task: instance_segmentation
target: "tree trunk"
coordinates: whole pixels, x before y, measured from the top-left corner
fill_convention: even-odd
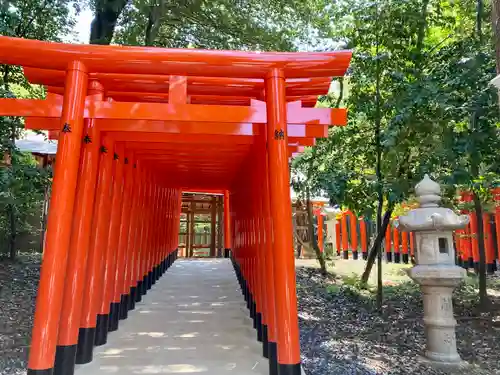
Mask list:
[[[382,245],[382,241],[384,240],[387,228],[390,222],[390,220],[393,210],[394,206],[390,205],[387,209],[384,215],[380,229],[377,228],[378,233],[370,250],[368,255],[367,262],[366,266],[361,278],[362,283],[365,284],[367,283],[373,266],[377,257],[379,251],[381,253]]]
[[[128,0],[98,0],[96,6],[95,16],[91,24],[90,43],[91,44],[109,45],[111,43],[114,33],[117,21],[128,2]]]
[[[159,4],[152,5],[149,7],[148,18],[148,22],[146,26],[145,33],[145,46],[153,46],[159,31],[161,23],[162,18],[165,13],[166,5],[166,0],[159,0]]]
[[[306,197],[308,224],[308,229],[310,234],[312,246],[315,252],[318,261],[320,265],[321,274],[325,276],[328,274],[327,270],[326,261],[324,255],[321,251],[317,243],[316,237],[314,234],[314,228],[313,219],[312,204],[310,198],[310,191],[308,187],[306,191],[307,197]]]
[[[500,0],[492,0],[492,6],[491,17],[493,33],[494,42],[495,46],[496,68],[497,74],[500,74]]]

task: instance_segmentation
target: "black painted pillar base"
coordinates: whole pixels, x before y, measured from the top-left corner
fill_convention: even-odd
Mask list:
[[[486,265],[486,269],[488,274],[494,274],[495,270],[495,264],[491,263]]]
[[[262,328],[262,335],[263,341],[262,339],[263,345],[263,355],[265,358],[269,358],[269,350],[268,331],[268,327],[267,325],[263,325]]]
[[[299,363],[297,364],[279,364],[278,367],[278,371],[279,375],[301,375],[301,364]]]
[[[147,290],[150,290],[152,288],[153,282],[152,283],[153,279],[152,271],[149,271],[147,277]]]
[[[247,308],[248,308],[250,312],[250,316],[253,320],[254,318],[253,299],[253,297],[251,293],[249,293],[247,304]]]
[[[56,352],[54,368],[54,375],[70,375],[74,374],[75,368],[75,360],[77,349],[77,345],[63,346],[56,346]]]
[[[136,297],[137,288],[135,287],[131,287],[130,290],[130,297],[128,301],[129,302],[128,306],[128,310],[133,310],[135,309]]]
[[[392,252],[386,252],[386,262],[392,262]]]
[[[395,253],[394,256],[394,262],[397,263],[401,263],[401,255],[398,251],[398,253]]]
[[[468,268],[474,268],[474,261],[472,257],[471,256],[468,260]]]
[[[231,256],[231,249],[227,248],[225,248],[224,251],[224,258],[230,258]]]
[[[143,295],[144,296],[147,292],[148,288],[148,284],[147,275],[143,277],[142,284],[141,295]]]
[[[55,369],[51,368],[49,369],[44,369],[42,370],[38,369],[36,370],[32,369],[28,369],[27,371],[27,375],[52,375],[54,374],[53,370]]]
[[[76,348],[76,355],[74,359],[76,364],[85,364],[91,362],[93,359],[93,350],[96,339],[96,328],[79,328],[78,342]]]
[[[359,258],[359,256],[358,251],[352,251],[353,259],[354,260],[358,260]]]
[[[251,310],[250,315],[253,320],[253,328],[256,329],[257,329],[257,313],[256,304],[252,297],[251,308]]]
[[[111,303],[110,310],[108,325],[108,331],[111,332],[118,330],[119,322],[120,306],[120,302],[117,303]]]
[[[255,318],[256,323],[257,335],[257,339],[259,342],[263,342],[262,319],[262,314],[259,312],[257,312],[256,315],[256,320]]]
[[[157,280],[157,278],[158,274],[157,276],[158,271],[156,266],[154,266],[151,272],[151,285],[155,285],[155,284]]]
[[[343,259],[349,259],[349,252],[347,251],[343,251]]]
[[[141,302],[142,300],[142,291],[143,285],[142,287],[143,282],[142,280],[137,282],[135,297],[135,302]]]
[[[246,282],[246,279],[245,281],[243,277],[242,280],[242,293],[245,298],[245,301],[247,301],[248,294],[248,290]]]
[[[98,315],[97,316],[97,320],[95,337],[94,344],[95,346],[99,346],[103,345],[107,343],[107,339],[109,323],[109,315],[107,314],[100,314]]]
[[[362,254],[362,258],[363,260],[367,260],[368,258],[368,253],[367,252],[363,252]]]
[[[409,254],[407,253],[403,253],[402,256],[402,260],[404,264],[408,264],[409,262]]]
[[[273,342],[269,342],[269,346],[268,350],[269,354],[268,356],[269,362],[269,375],[278,375],[278,369],[277,348],[277,343]]]
[[[121,295],[119,315],[119,319],[122,320],[129,318],[128,317],[128,304],[129,296],[127,295]]]

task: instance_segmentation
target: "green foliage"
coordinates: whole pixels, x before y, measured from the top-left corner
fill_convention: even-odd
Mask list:
[[[186,47],[199,48],[256,50],[294,50],[305,34],[304,30],[315,13],[315,2],[310,1],[290,0],[231,1],[227,0],[195,0],[184,2],[167,2],[163,0],[152,2],[148,0],[133,0],[127,4],[119,21],[114,41],[120,44],[135,45],[149,45],[176,48]]]
[[[29,154],[22,153],[15,147],[15,141],[23,134],[23,123],[20,118],[0,117],[0,157],[4,160],[4,165],[0,166],[0,232],[6,239],[1,250],[8,250],[12,259],[16,254],[16,239],[19,234],[33,231],[28,222],[29,216],[41,209],[41,205],[44,199],[44,193],[50,179],[50,171],[38,168],[35,159]],[[59,41],[72,37],[75,24],[75,16],[80,12],[79,3],[67,0],[54,0],[48,1],[30,0],[14,1],[0,2],[0,35],[42,40]],[[0,69],[0,97],[26,97],[39,98],[45,96],[42,88],[31,85],[27,82],[19,67],[2,65]]]
[[[467,186],[481,193],[484,201],[488,201],[491,186],[498,183],[500,164],[499,153],[498,101],[496,91],[487,85],[495,75],[495,63],[487,13],[482,26],[487,37],[482,40],[477,35],[475,2],[420,0],[405,1],[383,0],[372,2],[350,0],[330,9],[330,18],[335,21],[328,24],[323,34],[336,38],[354,51],[348,82],[348,93],[339,104],[347,107],[349,111],[348,127],[331,129],[329,137],[293,161],[293,173],[305,175],[310,189],[326,192],[333,203],[368,216],[373,216],[377,202],[377,190],[382,189],[385,204],[411,199],[413,186],[422,178],[424,173],[429,173],[444,185],[447,205],[454,205],[456,189]],[[338,103],[338,93],[322,98],[321,105],[334,106]],[[381,179],[376,177],[377,147],[381,148]],[[381,126],[380,139],[376,139],[375,126],[378,120]],[[478,165],[478,173],[473,173],[474,159]],[[294,186],[300,190],[301,186],[295,182]]]

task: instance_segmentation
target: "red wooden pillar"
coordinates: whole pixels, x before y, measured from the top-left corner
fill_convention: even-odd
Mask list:
[[[64,97],[61,119],[61,133],[59,139],[49,212],[43,261],[37,297],[28,367],[28,375],[51,375],[53,371],[58,334],[66,276],[66,269],[71,232],[81,146],[84,125],[83,121],[85,98],[87,91],[87,72],[85,66],[79,62],[73,62],[67,67]]]
[[[392,243],[391,232],[392,230],[391,225],[390,223],[387,227],[385,237],[385,243],[386,261],[388,262],[392,262]]]
[[[360,235],[362,253],[362,257],[365,261],[368,257],[368,252],[367,231],[366,222],[363,216],[359,219]]]
[[[269,170],[271,205],[274,238],[273,255],[275,260],[274,266],[275,301],[277,320],[278,356],[278,374],[283,375],[301,375],[300,345],[299,339],[295,275],[295,262],[293,248],[293,234],[289,179],[286,112],[285,91],[285,78],[282,71],[278,69],[273,69],[266,78],[267,126],[269,157]]]
[[[109,320],[108,331],[114,331],[118,329],[119,313],[120,304],[114,301],[114,294],[115,282],[118,258],[118,242],[120,231],[124,183],[124,151],[123,146],[116,144],[114,156],[115,162],[115,172],[113,182],[113,199],[111,205],[111,213],[109,231],[108,244],[110,255],[106,264],[105,275],[106,295],[105,302],[103,299],[103,304],[108,304],[110,307],[102,307],[101,314],[109,314]]]
[[[341,246],[343,254],[343,259],[349,259],[349,239],[347,225],[347,214],[345,211],[342,215],[341,222],[341,233],[342,237],[341,242]]]
[[[341,242],[341,221],[337,220],[335,226],[336,243],[337,255],[340,256],[341,251],[342,247]]]
[[[81,313],[82,309],[83,294],[86,277],[88,252],[96,186],[99,157],[100,134],[95,125],[95,119],[85,119],[85,124],[77,189],[76,194],[77,198],[75,202],[67,268],[66,269],[66,280],[63,298],[63,306],[60,319],[58,340],[56,352],[54,372],[55,375],[70,375],[74,373]],[[100,94],[102,100],[102,88],[96,81],[91,81],[89,87],[89,94]]]
[[[322,254],[324,252],[324,248],[323,227],[323,217],[321,212],[321,208],[317,208],[314,213],[317,219],[317,230],[318,246]]]
[[[224,199],[223,203],[224,207],[224,248],[225,248],[224,253],[224,258],[229,258],[231,250],[231,229],[230,206],[230,200],[229,191],[225,189],[224,195]]]
[[[393,229],[393,234],[394,254],[394,261],[395,263],[399,263],[401,262],[400,243],[400,234],[399,230],[395,227]]]
[[[111,209],[113,175],[114,171],[113,155],[114,145],[109,139],[104,138],[101,143],[100,151],[99,172],[93,218],[90,239],[86,282],[84,287],[76,362],[78,364],[89,363],[92,359],[93,345],[102,345],[107,342],[108,322],[108,314],[101,314],[100,308],[104,297],[104,291],[106,287],[104,283],[104,271],[107,260],[109,224]]]
[[[402,252],[402,257],[403,263],[408,264],[409,260],[409,242],[408,244],[409,237],[408,239],[409,235],[408,232],[404,231],[402,232],[401,232]]]
[[[261,201],[264,224],[264,232],[265,236],[264,240],[265,250],[265,274],[267,285],[266,293],[267,311],[267,326],[264,327],[264,331],[267,331],[267,348],[264,348],[264,354],[269,360],[269,370],[270,374],[278,374],[277,346],[276,309],[275,304],[274,265],[275,259],[273,255],[273,233],[270,201],[269,178],[268,156],[267,148],[263,147],[261,151],[261,164],[262,199]]]
[[[358,247],[357,226],[357,219],[355,215],[351,212],[349,212],[350,223],[351,243],[351,247],[353,258],[353,259],[357,260],[358,258]]]
[[[131,217],[132,198],[134,193],[133,167],[132,156],[128,151],[124,158],[124,187],[119,237],[118,240],[118,248],[117,267],[115,276],[114,299],[114,303],[119,303],[119,321],[128,318],[128,301],[129,295],[124,293],[125,287],[125,280],[127,255]]]
[[[144,189],[144,183],[141,177],[140,168],[140,163],[135,159],[132,166],[133,170],[133,180],[136,185],[132,200],[131,215],[127,253],[128,253],[127,259],[125,281],[125,290],[124,292],[129,294],[128,303],[129,301],[128,310],[134,310],[137,297],[137,285],[135,277],[135,270],[137,266],[139,248],[137,246],[138,241],[140,220],[139,222],[141,205]]]
[[[500,187],[496,187],[498,188],[493,189],[493,197],[495,205],[495,219],[496,245],[496,251],[494,252],[495,262],[495,272],[497,269],[497,262],[500,258],[499,251],[500,253]]]

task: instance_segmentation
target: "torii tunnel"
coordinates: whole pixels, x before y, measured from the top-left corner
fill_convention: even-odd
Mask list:
[[[48,130],[58,143],[45,243],[28,364],[28,375],[72,375],[76,364],[92,362],[94,347],[106,344],[108,332],[118,330],[119,323],[177,258],[181,195],[183,191],[224,192],[224,252],[232,261],[262,346],[262,353],[269,361],[269,374],[292,375],[301,373],[288,160],[304,146],[314,145],[316,139],[327,136],[329,126],[347,124],[346,109],[314,108],[317,97],[327,93],[332,77],[345,75],[351,56],[349,51],[302,53],[274,53],[62,44],[0,37],[0,63],[22,66],[29,82],[47,86],[47,99],[0,99],[0,116],[22,116],[27,129]]]

